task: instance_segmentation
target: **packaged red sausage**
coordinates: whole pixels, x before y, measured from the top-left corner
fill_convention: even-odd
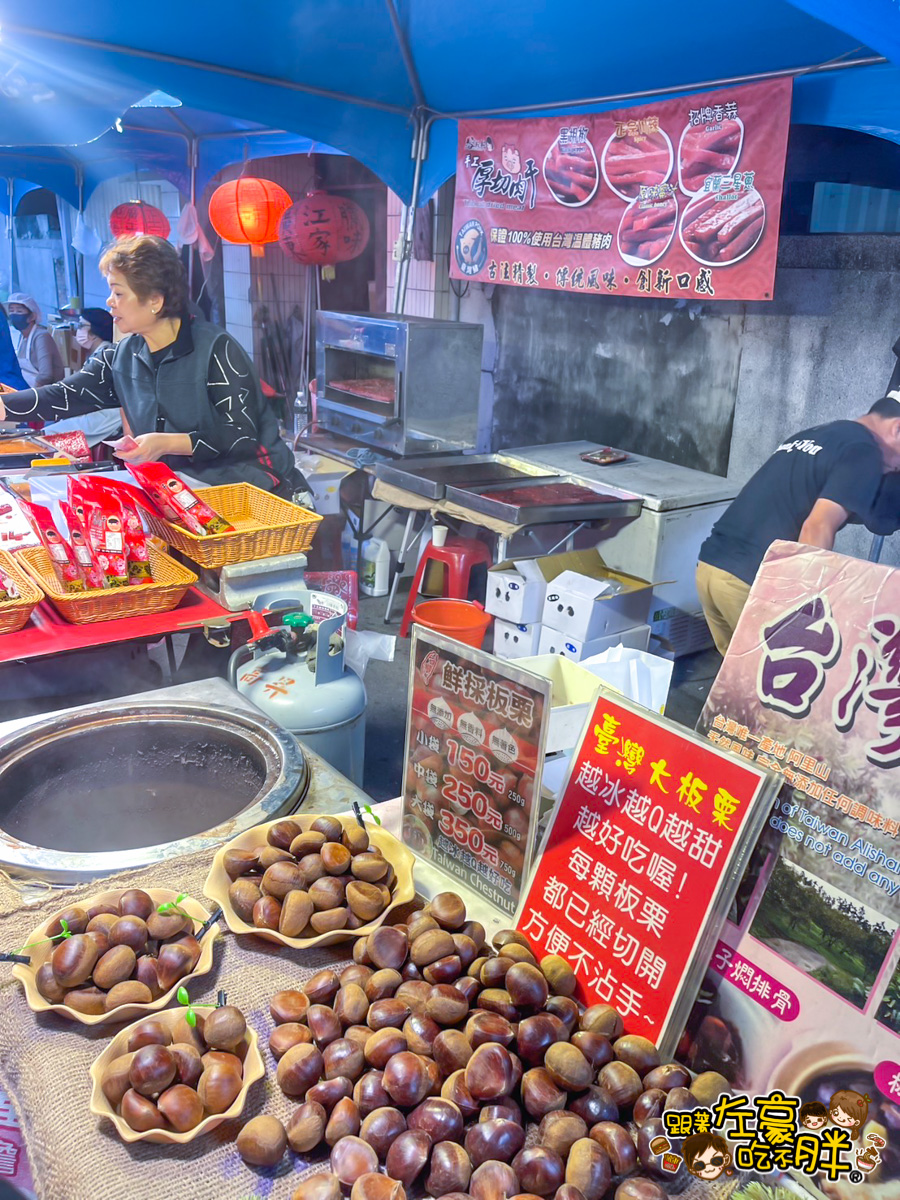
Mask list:
[[[129,583],[139,585],[154,582],[145,533],[136,506],[132,501],[132,493],[138,494],[138,490],[128,485],[124,486],[117,481],[108,480],[98,477],[87,477],[84,481],[93,495],[104,495],[109,499],[111,508],[119,512],[122,518]],[[143,506],[148,507],[144,499]]]
[[[109,495],[97,490],[95,497],[85,505],[90,541],[100,567],[103,572],[107,587],[126,587],[129,583],[125,529],[125,519],[121,504]]]
[[[175,520],[191,533],[200,536],[233,532],[235,528],[202,500],[176,475],[161,461],[141,464],[126,463],[126,465],[136,479],[159,506],[168,519]],[[175,518],[168,515],[173,506],[177,514]]]
[[[75,558],[81,568],[89,589],[103,589],[106,585],[104,574],[94,552],[85,526],[75,510],[68,502],[60,501],[60,509],[68,527],[70,541]]]
[[[67,541],[59,534],[49,509],[44,506],[19,498],[19,504],[45,548],[49,557],[55,574],[63,590],[67,592],[79,592],[86,590],[86,582],[80,566],[75,557]]]

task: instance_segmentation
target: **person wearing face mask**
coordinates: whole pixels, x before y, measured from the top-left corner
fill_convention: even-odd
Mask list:
[[[200,319],[194,319],[189,312],[186,274],[176,249],[163,239],[146,234],[119,238],[104,254],[99,265],[111,290],[107,304],[122,340],[101,350],[65,382],[1,396],[0,414],[27,421],[52,420],[121,407],[137,448],[115,452],[125,462],[142,463],[160,461],[209,485],[244,481],[306,506],[307,485],[278,429],[277,421],[263,400],[258,379],[243,348],[230,334]]]
[[[84,433],[91,449],[105,441],[117,439],[122,433],[122,417],[121,408],[101,410],[45,424],[43,432],[53,434],[80,431]],[[106,348],[112,348],[113,328],[112,316],[107,311],[97,308],[87,308],[82,311],[80,323],[75,333],[75,340],[87,353],[87,360],[93,358]]]
[[[27,294],[19,292],[11,294],[7,303],[7,312],[10,324],[19,332],[20,340],[17,349],[18,362],[27,387],[38,387],[60,381],[64,378],[64,367],[60,353],[48,329],[41,324],[41,311],[35,299]]]
[[[87,308],[82,311],[78,328],[75,333],[75,340],[87,353],[87,358],[92,357],[107,346],[111,346],[113,342],[113,320],[109,312],[100,308]]]

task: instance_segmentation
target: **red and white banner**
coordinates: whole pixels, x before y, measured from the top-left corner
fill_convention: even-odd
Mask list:
[[[773,296],[792,82],[781,78],[607,112],[512,121],[493,118],[460,121],[450,274],[457,279],[579,292],[695,299],[762,300]]]

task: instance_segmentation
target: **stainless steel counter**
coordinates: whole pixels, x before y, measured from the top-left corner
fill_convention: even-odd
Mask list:
[[[612,490],[618,489],[643,496],[645,509],[659,512],[732,500],[740,488],[722,477],[629,452],[628,461],[603,467],[582,462],[580,453],[604,447],[602,442],[574,441],[541,446],[528,446],[511,448],[503,453],[524,458],[557,471],[565,472]]]

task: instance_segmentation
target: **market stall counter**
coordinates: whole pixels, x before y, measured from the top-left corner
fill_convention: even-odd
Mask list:
[[[641,511],[635,520],[613,519],[604,531],[599,548],[608,566],[655,582],[650,618],[651,633],[669,645],[677,656],[700,650],[712,644],[696,590],[694,576],[699,547],[738,491],[738,486],[728,479],[628,451],[622,460],[599,466],[582,457],[604,449],[602,442],[574,441],[541,446],[517,447],[506,452],[554,471],[566,473],[594,486],[623,489],[642,497]]]

